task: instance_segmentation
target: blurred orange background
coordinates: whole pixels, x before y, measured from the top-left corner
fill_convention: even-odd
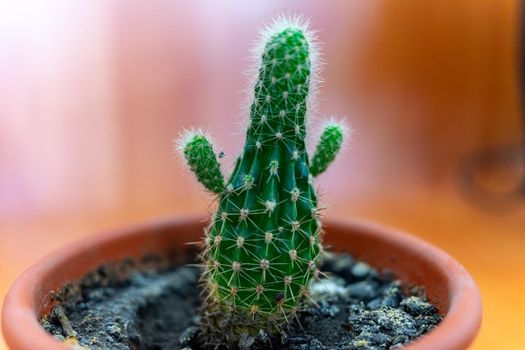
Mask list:
[[[471,349],[524,349],[523,326],[525,279],[525,197],[525,180],[524,119],[521,108],[520,65],[522,10],[518,0],[348,1],[112,1],[0,2],[0,301],[16,277],[35,260],[69,242],[104,229],[166,215],[201,212],[209,208],[209,200],[173,155],[173,140],[184,127],[205,125],[212,132],[225,153],[224,164],[228,170],[242,144],[242,106],[250,46],[259,28],[280,13],[300,13],[309,18],[320,39],[326,64],[316,117],[343,115],[354,130],[350,145],[318,183],[331,216],[364,217],[411,231],[451,253],[472,273],[481,290],[484,304],[483,328]]]

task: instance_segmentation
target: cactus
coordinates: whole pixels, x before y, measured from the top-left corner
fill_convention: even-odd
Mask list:
[[[229,317],[236,314],[245,324],[243,331],[253,333],[270,320],[277,324],[294,314],[307,294],[310,280],[318,273],[316,265],[321,251],[321,224],[319,219],[317,195],[312,183],[313,176],[321,174],[334,159],[341,146],[345,129],[337,122],[331,122],[325,127],[311,162],[308,157],[305,145],[306,130],[305,123],[307,109],[312,105],[311,90],[315,88],[315,42],[306,25],[300,21],[280,19],[266,30],[261,48],[262,52],[250,110],[250,120],[246,135],[246,143],[226,184],[221,173],[218,159],[212,144],[202,131],[188,131],[179,140],[179,150],[198,179],[205,188],[218,196],[218,208],[206,233],[206,247],[203,254],[204,277],[209,295],[207,300],[214,310],[220,310]]]

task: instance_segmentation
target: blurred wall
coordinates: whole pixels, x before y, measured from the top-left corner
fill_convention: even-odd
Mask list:
[[[313,1],[220,2],[206,1],[192,3],[165,1],[142,2],[138,1],[56,1],[26,3],[9,2],[0,4],[0,116],[0,214],[5,218],[32,215],[74,215],[87,210],[107,213],[116,211],[139,212],[145,208],[177,209],[179,200],[197,208],[207,202],[191,185],[172,153],[172,140],[184,126],[205,125],[212,131],[226,152],[225,164],[231,164],[240,147],[243,91],[249,49],[259,27],[284,9],[310,17],[314,29],[318,29],[327,63],[317,116],[343,115],[355,130],[350,148],[332,168],[329,183],[323,178],[322,184],[331,201],[338,193],[383,196],[397,186],[439,186],[450,180],[462,156],[484,145],[520,141],[517,63],[517,1],[395,1],[331,1],[329,6]]]
[[[219,6],[210,1],[191,6],[183,2],[156,1],[147,4],[137,1],[115,2],[65,2],[4,4],[2,14],[0,74],[2,78],[0,101],[2,144],[0,156],[0,213],[6,218],[31,216],[76,215],[85,211],[114,212],[140,212],[145,208],[163,208],[172,212],[182,200],[184,207],[202,207],[205,201],[191,185],[173,156],[172,141],[183,128],[192,125],[207,125],[224,146],[226,167],[232,162],[239,149],[241,114],[246,78],[243,74],[249,63],[246,58],[258,28],[279,12],[274,3],[241,3],[228,1]],[[327,21],[342,8],[349,12],[342,1],[334,7],[319,10],[312,3],[301,6],[316,28],[330,28]],[[340,24],[321,36],[343,36],[344,27]]]

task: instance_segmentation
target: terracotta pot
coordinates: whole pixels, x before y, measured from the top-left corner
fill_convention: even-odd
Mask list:
[[[188,256],[188,242],[196,241],[203,234],[204,219],[194,218],[173,218],[98,235],[70,245],[47,257],[31,267],[14,283],[5,300],[2,316],[2,331],[11,350],[64,350],[68,348],[54,340],[39,324],[38,317],[49,312],[52,306],[51,292],[59,290],[65,283],[79,278],[106,262],[119,260],[128,257],[140,257],[149,253],[170,254],[174,252],[182,257]],[[481,301],[477,287],[467,271],[457,262],[444,252],[419,239],[396,230],[365,221],[328,221],[324,223],[327,231],[325,244],[335,251],[346,251],[378,268],[390,268],[400,278],[407,283],[426,286],[429,299],[436,305],[444,316],[444,320],[434,330],[407,346],[407,350],[446,350],[466,349],[477,333],[481,320]]]

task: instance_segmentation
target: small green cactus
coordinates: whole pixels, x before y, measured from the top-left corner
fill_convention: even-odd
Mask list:
[[[340,149],[344,138],[344,128],[336,122],[330,122],[325,128],[311,161],[308,157],[305,145],[306,130],[305,119],[307,109],[312,103],[309,94],[314,87],[313,74],[318,69],[315,65],[315,43],[306,25],[302,21],[279,19],[265,33],[257,79],[255,83],[245,146],[228,181],[225,185],[217,157],[211,143],[201,131],[187,131],[179,142],[179,149],[199,181],[210,191],[220,196],[218,208],[206,233],[206,246],[203,256],[205,269],[204,276],[209,294],[208,303],[230,315],[236,314],[242,319],[251,321],[244,331],[253,333],[270,320],[278,323],[294,313],[307,294],[311,279],[318,273],[317,263],[321,250],[321,225],[318,212],[318,200],[311,179],[326,170]]]

